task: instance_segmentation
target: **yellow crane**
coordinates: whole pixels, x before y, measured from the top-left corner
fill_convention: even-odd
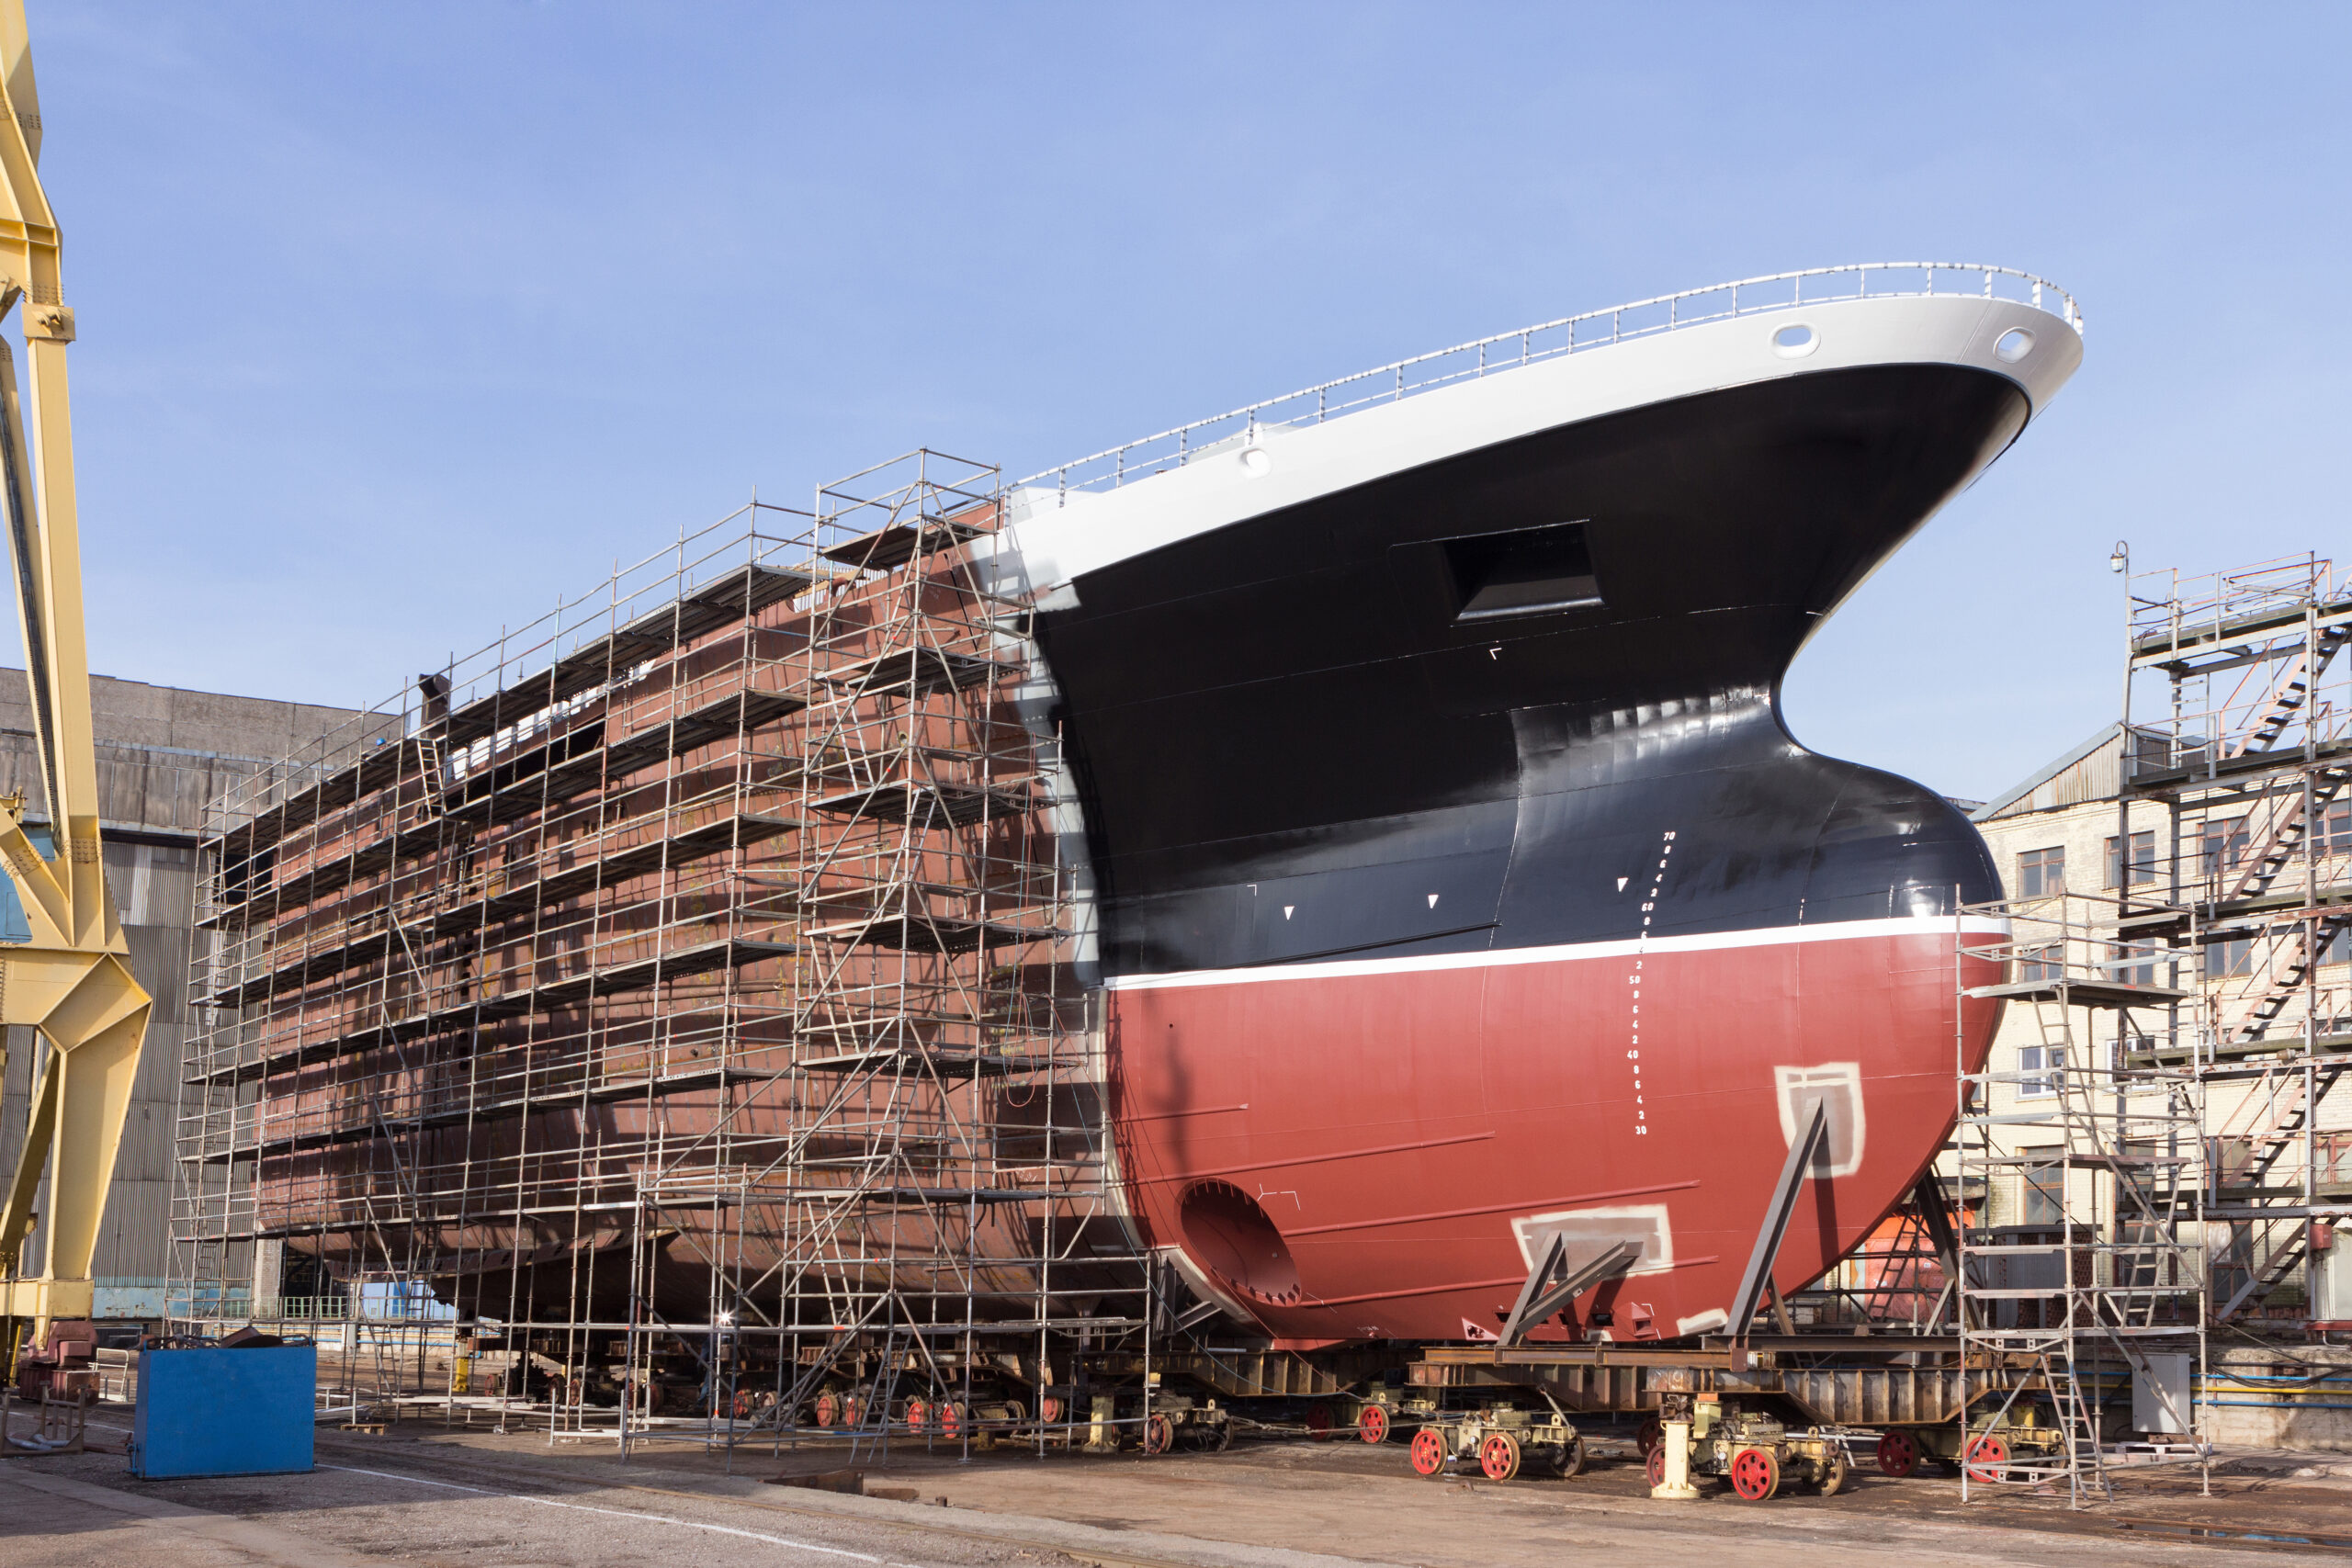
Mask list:
[[[36,171],[42,130],[22,0],[0,0],[0,320],[19,304],[33,440],[28,443],[14,355],[0,338],[0,511],[5,513],[54,856],[44,853],[26,830],[24,797],[0,798],[0,858],[23,906],[30,941],[0,948],[0,1021],[34,1029],[46,1047],[32,1090],[28,1134],[0,1210],[0,1357],[13,1363],[19,1326],[28,1320],[36,1346],[51,1320],[89,1317],[94,1304],[91,1262],[152,1005],[129,967],[127,943],[103,873],[65,355],[76,332],[61,288],[59,230]],[[23,1276],[21,1254],[39,1217],[47,1241],[38,1274]],[[49,1179],[46,1214],[36,1216],[33,1202],[43,1174]]]

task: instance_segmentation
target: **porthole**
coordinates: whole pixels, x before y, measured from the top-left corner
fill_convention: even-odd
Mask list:
[[[1771,346],[1775,354],[1785,358],[1803,357],[1815,351],[1820,342],[1819,334],[1810,325],[1803,323],[1789,323],[1779,328],[1771,333]]]
[[[2030,330],[2022,328],[2012,328],[2002,334],[1996,341],[1994,350],[1996,356],[2004,363],[2014,364],[2023,359],[2031,350],[2035,342],[2035,334]]]

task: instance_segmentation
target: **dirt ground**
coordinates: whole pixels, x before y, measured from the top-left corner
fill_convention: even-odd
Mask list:
[[[765,1484],[764,1477],[832,1471],[845,1461],[839,1448],[733,1457],[660,1447],[623,1463],[606,1448],[409,1422],[380,1435],[320,1430],[316,1471],[307,1475],[148,1483],[130,1479],[119,1453],[14,1459],[0,1463],[0,1562],[10,1568],[243,1568],[252,1564],[543,1564],[579,1568],[642,1564],[1036,1568],[1306,1568],[1360,1562],[1468,1568],[1557,1563],[1563,1552],[1608,1553],[1616,1562],[1702,1562],[1736,1556],[1743,1568],[1895,1562],[1951,1565],[2226,1564],[2292,1553],[2346,1556],[2345,1547],[2276,1538],[2320,1535],[2352,1542],[2352,1458],[2233,1452],[2204,1497],[2191,1473],[2132,1477],[2111,1503],[2076,1513],[2057,1499],[2007,1492],[1962,1506],[1956,1480],[1864,1476],[1834,1500],[1800,1493],[1749,1505],[1706,1485],[1698,1503],[1652,1502],[1626,1444],[1595,1443],[1603,1457],[1577,1480],[1426,1481],[1410,1472],[1401,1445],[1250,1443],[1221,1454],[1154,1458],[990,1453],[964,1461],[895,1448],[887,1461],[867,1463],[866,1485],[916,1488],[916,1503]],[[128,1413],[96,1414],[92,1440],[120,1444]]]

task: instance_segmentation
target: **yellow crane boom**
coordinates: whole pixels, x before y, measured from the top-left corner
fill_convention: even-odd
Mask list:
[[[0,0],[0,320],[20,304],[34,440],[28,446],[14,357],[0,339],[0,512],[4,510],[55,857],[45,856],[25,829],[22,795],[0,801],[0,859],[21,900],[31,939],[0,948],[0,1021],[34,1028],[47,1047],[33,1087],[27,1137],[0,1207],[0,1356],[13,1361],[18,1323],[29,1318],[36,1345],[51,1319],[89,1316],[94,1303],[91,1263],[150,1013],[152,1000],[130,975],[126,941],[103,873],[65,355],[74,337],[74,315],[62,300],[58,227],[37,173],[41,128],[22,0]],[[40,1272],[22,1275],[22,1251],[38,1217],[46,1219]],[[34,1198],[44,1173],[50,1184],[46,1216],[35,1215]]]

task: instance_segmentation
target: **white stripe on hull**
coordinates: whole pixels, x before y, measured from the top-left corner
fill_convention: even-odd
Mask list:
[[[1639,953],[1665,953],[1759,947],[1884,937],[1955,935],[1997,939],[2008,934],[2007,922],[1992,919],[1918,916],[1697,934],[1381,958],[1308,962],[1109,978],[1106,984],[1114,991],[1272,983],[1611,958]]]

